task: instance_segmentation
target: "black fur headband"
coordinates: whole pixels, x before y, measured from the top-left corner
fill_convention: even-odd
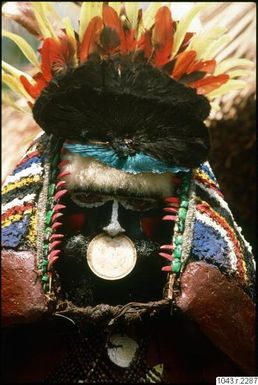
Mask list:
[[[169,165],[173,164],[193,168],[206,160],[209,148],[209,133],[203,122],[208,116],[210,111],[210,106],[206,97],[197,94],[195,90],[185,86],[158,69],[148,64],[127,62],[119,60],[97,61],[90,60],[76,69],[70,70],[64,75],[56,76],[44,90],[38,98],[33,108],[34,119],[46,132],[67,139],[72,139],[82,143],[93,141],[107,142],[121,156],[131,155],[140,152],[153,156]]]

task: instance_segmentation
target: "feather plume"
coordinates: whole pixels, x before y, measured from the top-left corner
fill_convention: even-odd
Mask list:
[[[245,67],[249,68],[254,66],[254,63],[251,61],[247,59],[229,58],[228,58],[219,63],[218,64],[214,73],[216,76],[218,73],[222,73],[227,71],[230,69],[238,67]]]
[[[97,42],[98,42],[100,34],[103,28],[103,23],[102,19],[98,16],[94,16],[88,25],[81,43],[80,50],[80,63],[82,63],[87,60],[88,56],[94,51],[96,51]]]
[[[201,95],[210,93],[212,91],[228,81],[229,79],[229,75],[225,74],[220,74],[222,75],[214,76],[209,76],[203,79],[199,80],[195,82],[189,83],[189,87],[190,86],[197,89],[197,94]]]
[[[29,95],[34,99],[36,99],[40,94],[45,87],[46,87],[47,83],[45,79],[41,73],[39,73],[35,75],[33,79],[34,80],[33,85],[25,76],[21,75],[20,80],[24,88]]]
[[[161,3],[155,2],[150,2],[149,6],[148,7],[143,13],[143,25],[146,30],[150,30],[153,26],[155,22],[155,16],[157,12],[161,6]]]
[[[131,29],[135,30],[137,29],[138,21],[138,12],[139,2],[126,2],[125,5],[126,15],[129,21]]]
[[[77,41],[75,35],[70,19],[67,17],[66,16],[63,20],[63,24],[64,24],[66,34],[69,41],[71,45],[74,52],[72,59],[72,63],[74,66],[78,65],[77,50]]]
[[[48,19],[48,18],[46,14],[46,9],[43,3],[44,2],[36,2],[32,1],[31,4],[36,19],[41,33],[43,37],[44,38],[48,38],[50,37],[57,41],[59,39],[58,38],[51,24]]]
[[[226,28],[222,27],[216,26],[207,31],[203,31],[193,36],[189,45],[187,49],[196,51],[197,57],[200,61],[203,57],[203,55],[207,49],[213,42],[218,40],[226,31]]]
[[[3,70],[9,73],[13,76],[18,79],[21,77],[19,76],[25,76],[29,81],[33,81],[33,78],[28,74],[24,72],[17,69],[4,61],[2,61],[2,66]]]
[[[210,3],[206,2],[202,2],[204,3],[199,3],[195,4],[191,10],[177,23],[177,26],[176,31],[174,37],[174,42],[172,52],[172,57],[173,57],[177,54],[180,47],[184,39],[186,32],[195,16],[202,10],[210,5]]]
[[[4,73],[2,75],[2,81],[12,90],[16,93],[20,94],[21,95],[31,102],[35,101],[31,98],[31,97],[26,91],[19,80],[15,77],[11,75]],[[26,80],[28,79],[24,77]]]
[[[231,37],[228,35],[222,35],[221,37],[214,41],[209,44],[202,54],[202,59],[206,60],[206,59],[210,58],[214,58],[219,50],[220,50],[227,44],[231,41]]]
[[[234,91],[238,89],[242,89],[246,87],[246,82],[241,80],[230,79],[228,82],[217,89],[209,93],[209,98],[213,98],[221,96],[229,92]]]
[[[6,2],[2,7],[2,15],[7,18],[15,21],[22,26],[30,33],[38,38],[41,36],[41,33],[33,10],[30,2],[20,1],[18,2]]]
[[[187,71],[189,66],[195,61],[196,56],[196,52],[192,50],[193,51],[189,51],[183,52],[177,55],[175,65],[173,69],[172,75],[175,80],[177,80],[181,78],[184,73],[188,73]]]
[[[155,65],[158,67],[165,65],[169,61],[173,43],[173,22],[169,8],[163,5],[157,12],[155,16],[155,24],[153,32],[153,43],[155,51]]]
[[[104,4],[103,7],[103,20],[105,27],[102,34],[102,41],[106,41],[103,45],[104,50],[108,53],[112,53],[112,50],[116,49],[119,46],[121,53],[125,53],[126,49],[126,44],[125,40],[124,31],[122,27],[121,22],[116,12],[113,8],[109,6]]]
[[[101,2],[83,2],[81,8],[79,22],[79,40],[81,43],[85,40],[85,36],[84,36],[87,30],[89,24],[94,18],[95,17],[102,17],[102,11],[103,3]]]
[[[118,16],[120,16],[121,6],[121,2],[108,2],[108,6],[109,6],[116,12]]]
[[[13,41],[19,48],[23,53],[26,58],[36,67],[39,68],[40,66],[39,62],[37,58],[36,54],[31,46],[26,41],[26,40],[16,34],[10,32],[5,30],[2,30],[2,36],[5,37],[6,37]]]

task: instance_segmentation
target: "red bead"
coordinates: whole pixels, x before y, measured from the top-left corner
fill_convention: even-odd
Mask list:
[[[170,265],[168,266],[161,267],[163,268],[160,270],[167,272],[171,272],[171,266]]]
[[[62,227],[62,223],[58,222],[54,222],[56,223],[53,223],[52,228],[52,230],[54,230],[60,227],[61,225]]]
[[[50,244],[50,250],[52,250],[61,243],[61,241],[57,241],[59,240],[55,241],[51,243]]]
[[[170,261],[172,261],[172,259],[173,259],[171,255],[166,253],[159,253],[160,256],[165,258]]]
[[[173,250],[174,248],[174,246],[172,245],[163,245],[159,248],[162,249]]]
[[[59,189],[59,188],[64,186],[66,183],[66,181],[62,180],[63,181],[59,181],[56,186],[57,189]]]
[[[55,213],[52,217],[52,223],[55,222],[57,218],[62,216],[64,214],[60,213],[56,212],[58,213]]]
[[[50,242],[51,241],[55,239],[59,239],[64,237],[64,234],[60,234],[54,233],[56,234],[52,234],[50,238]]]
[[[70,174],[70,171],[62,171],[62,172],[58,174],[57,179],[60,179]]]
[[[60,256],[56,256],[56,257],[51,258],[53,259],[49,259],[48,266],[48,270],[50,270],[55,262],[59,257]]]
[[[53,252],[52,250],[48,256],[48,260],[50,260],[55,257],[59,254],[61,250],[53,250]]]
[[[169,215],[167,215],[163,217],[162,220],[175,221],[177,218],[177,216]]]
[[[179,203],[179,197],[168,197],[164,199],[166,201],[164,202],[175,203]]]
[[[172,213],[176,213],[179,211],[175,208],[171,207],[170,207],[163,208],[163,211]]]
[[[61,204],[56,204],[53,208],[54,211],[58,211],[62,209],[66,208],[66,206]]]
[[[58,191],[54,196],[54,200],[57,201],[60,199],[62,199],[60,198],[66,194],[68,190],[60,190],[62,191]]]

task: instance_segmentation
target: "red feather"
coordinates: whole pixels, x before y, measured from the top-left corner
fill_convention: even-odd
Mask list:
[[[115,39],[115,41],[118,36],[119,40],[120,52],[125,53],[126,51],[126,41],[123,28],[121,22],[121,21],[116,11],[111,7],[105,4],[103,6],[103,20],[105,27],[108,27],[114,34],[114,30],[116,32],[117,36]],[[112,41],[112,34],[110,34]]]
[[[40,94],[41,92],[47,85],[48,84],[41,73],[39,73],[34,76],[34,80],[36,81],[36,84],[34,85],[30,83],[28,79],[24,76],[22,75],[20,76],[20,80],[24,88],[32,98],[36,99]]]
[[[39,51],[41,55],[41,67],[44,78],[49,82],[52,78],[53,74],[61,71],[65,69],[69,64],[72,57],[74,53],[74,50],[66,35],[62,34],[57,42],[54,38],[46,38],[43,43],[42,47]]]
[[[186,73],[189,74],[193,72],[200,71],[208,73],[213,73],[216,67],[216,60],[214,59],[210,60],[202,61],[192,63],[188,68]]]
[[[92,18],[92,19],[89,23],[85,32],[84,35],[83,39],[80,46],[80,55],[79,55],[81,63],[87,60],[88,56],[92,53],[97,50],[97,44],[99,37],[100,34],[103,28],[103,22],[101,18],[102,17],[96,16]]]
[[[137,50],[142,51],[143,51],[144,55],[145,58],[149,59],[151,56],[153,52],[152,42],[151,37],[152,39],[152,32],[148,30],[144,33],[143,33],[138,41],[137,46]]]
[[[190,51],[183,52],[177,55],[176,60],[175,66],[174,66],[172,74],[173,79],[177,80],[181,78],[185,73],[188,73],[188,69],[191,64],[194,63],[196,56],[196,52],[193,50],[192,50]]]
[[[137,44],[135,37],[135,30],[126,30],[124,31],[125,41],[126,51],[129,52],[131,52],[135,50],[136,48],[136,42]]]
[[[203,79],[190,83],[189,84],[190,87],[195,88],[197,89],[197,93],[200,94],[206,94],[214,90],[219,87],[223,84],[227,82],[229,80],[230,76],[226,74],[221,74],[217,76],[209,76]]]
[[[155,18],[155,24],[153,32],[153,36],[155,52],[155,65],[159,67],[165,65],[170,59],[173,42],[173,22],[170,10],[167,6],[162,6],[157,12]]]
[[[186,49],[190,42],[190,40],[194,34],[193,32],[187,32],[185,35],[184,39],[177,53],[178,54],[186,50]]]

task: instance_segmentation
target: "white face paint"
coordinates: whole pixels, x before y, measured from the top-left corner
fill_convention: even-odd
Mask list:
[[[112,237],[114,237],[119,234],[126,231],[122,228],[118,220],[118,209],[119,205],[117,200],[115,200],[113,201],[111,217],[109,225],[103,228],[103,229],[106,233]]]

